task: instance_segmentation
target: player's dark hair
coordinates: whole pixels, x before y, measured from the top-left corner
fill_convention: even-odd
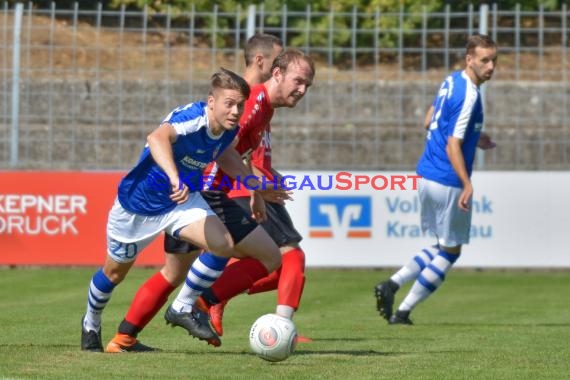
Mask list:
[[[468,37],[466,48],[466,55],[473,55],[476,47],[487,48],[498,48],[495,42],[490,36],[482,34],[476,33]]]
[[[314,62],[310,56],[298,49],[292,48],[287,48],[278,55],[273,62],[271,70],[272,72],[275,68],[279,68],[282,73],[286,73],[289,64],[293,62],[304,61],[308,64],[312,72],[313,78],[315,74],[315,67]]]
[[[250,94],[250,88],[248,84],[242,77],[235,73],[229,70],[220,67],[220,70],[212,75],[211,80],[211,86],[209,95],[213,95],[214,90],[219,89],[223,89],[236,90],[242,93],[242,94],[246,100]]]
[[[265,57],[270,57],[273,51],[275,45],[283,48],[283,43],[280,38],[269,34],[260,33],[254,35],[248,39],[245,46],[244,53],[245,63],[247,67],[252,64],[254,59],[257,54],[261,54]]]

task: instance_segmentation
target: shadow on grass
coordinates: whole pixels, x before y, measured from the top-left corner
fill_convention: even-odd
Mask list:
[[[369,356],[373,357],[380,356],[403,356],[411,354],[407,352],[384,352],[373,350],[321,350],[321,349],[313,351],[304,349],[300,350],[294,350],[293,356],[330,355],[343,355],[359,357],[364,357]],[[194,355],[198,354],[203,355],[245,355],[254,357],[257,355],[252,352],[246,351],[219,351],[219,350],[208,352],[195,352],[183,350],[172,350],[171,353]],[[161,353],[169,352],[167,351],[162,351]]]
[[[407,353],[397,352],[383,352],[372,350],[320,350],[316,351],[302,350],[295,350],[293,355],[297,356],[310,355],[338,355],[361,356],[396,356],[407,355]]]
[[[186,355],[215,356],[229,356],[233,355],[242,356],[244,355],[254,357],[257,355],[252,352],[246,351],[232,351],[216,349],[209,351],[181,349],[163,349],[157,348],[154,352],[124,353],[123,354],[82,351],[75,345],[65,344],[38,344],[22,343],[20,344],[7,344],[3,345],[3,349],[24,349],[32,347],[39,349],[47,349],[52,350],[55,348],[72,351],[76,351],[78,354],[93,355],[97,357],[107,356],[112,357],[121,357],[125,355],[132,356],[140,356],[168,354]],[[344,355],[358,357],[391,357],[406,356],[416,354],[415,352],[385,352],[374,350],[327,350],[317,349],[313,350],[305,349],[296,349],[293,355],[298,356]],[[458,351],[432,351],[431,353],[456,353]],[[318,339],[318,341],[333,341],[337,339]],[[355,341],[360,339],[351,339]]]
[[[75,349],[80,353],[81,351],[79,347],[79,344],[56,344],[48,343],[50,344],[27,343],[13,343],[3,344],[5,343],[0,344],[0,348],[11,348],[9,347],[18,348],[34,347],[41,348],[46,348],[44,347],[53,348]]]

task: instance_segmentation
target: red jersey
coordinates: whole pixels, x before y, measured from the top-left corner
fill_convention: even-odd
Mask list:
[[[250,95],[246,101],[244,107],[244,112],[240,120],[240,129],[237,135],[239,140],[236,149],[242,156],[243,160],[251,160],[253,165],[262,169],[264,173],[271,173],[271,167],[270,123],[275,110],[271,107],[266,89],[264,84],[259,84],[252,87]],[[220,169],[216,163],[209,165],[205,172],[206,175],[215,176],[213,181],[209,188],[212,189],[220,189],[228,192],[228,196],[232,198],[237,197],[246,197],[250,196],[249,191],[240,182],[239,184],[232,180]],[[229,191],[228,183],[231,183],[232,190]]]

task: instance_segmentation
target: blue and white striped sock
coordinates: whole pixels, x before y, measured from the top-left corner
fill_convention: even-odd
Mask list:
[[[93,276],[91,280],[88,292],[87,308],[83,324],[83,328],[87,331],[99,331],[101,324],[101,315],[104,309],[111,298],[112,292],[116,285],[110,281],[108,277],[104,274],[102,269],[99,269]]]
[[[443,282],[447,273],[458,258],[460,254],[451,254],[444,251],[440,250],[435,258],[423,269],[407,295],[400,305],[398,310],[403,311],[410,311],[418,304],[423,301],[436,291]]]
[[[412,280],[415,280],[423,269],[431,262],[438,252],[438,248],[431,246],[432,247],[427,247],[418,252],[410,261],[391,277],[392,282],[393,281],[401,287],[404,284]]]
[[[229,259],[229,258],[214,255],[210,253],[203,253],[195,260],[190,269],[184,284],[173,303],[172,306],[176,311],[188,312],[192,312],[192,307],[196,300],[202,293],[206,289],[210,287],[221,275]]]

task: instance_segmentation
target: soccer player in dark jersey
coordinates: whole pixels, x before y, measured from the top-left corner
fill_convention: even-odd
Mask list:
[[[469,243],[472,211],[471,207],[473,188],[470,180],[476,148],[488,149],[495,146],[488,135],[482,132],[484,111],[479,87],[491,78],[496,66],[497,52],[496,43],[488,36],[476,34],[468,39],[466,50],[466,68],[462,71],[453,72],[443,81],[425,118],[425,125],[427,132],[424,151],[417,166],[417,173],[422,176],[418,183],[418,189],[421,206],[421,222],[423,231],[430,230],[437,238],[437,245],[423,249],[389,279],[376,285],[375,290],[378,312],[391,324],[412,324],[409,315],[416,306],[435,292],[443,282],[446,274],[460,256],[462,245]],[[416,281],[394,314],[392,310],[396,291],[404,284],[412,280]]]

